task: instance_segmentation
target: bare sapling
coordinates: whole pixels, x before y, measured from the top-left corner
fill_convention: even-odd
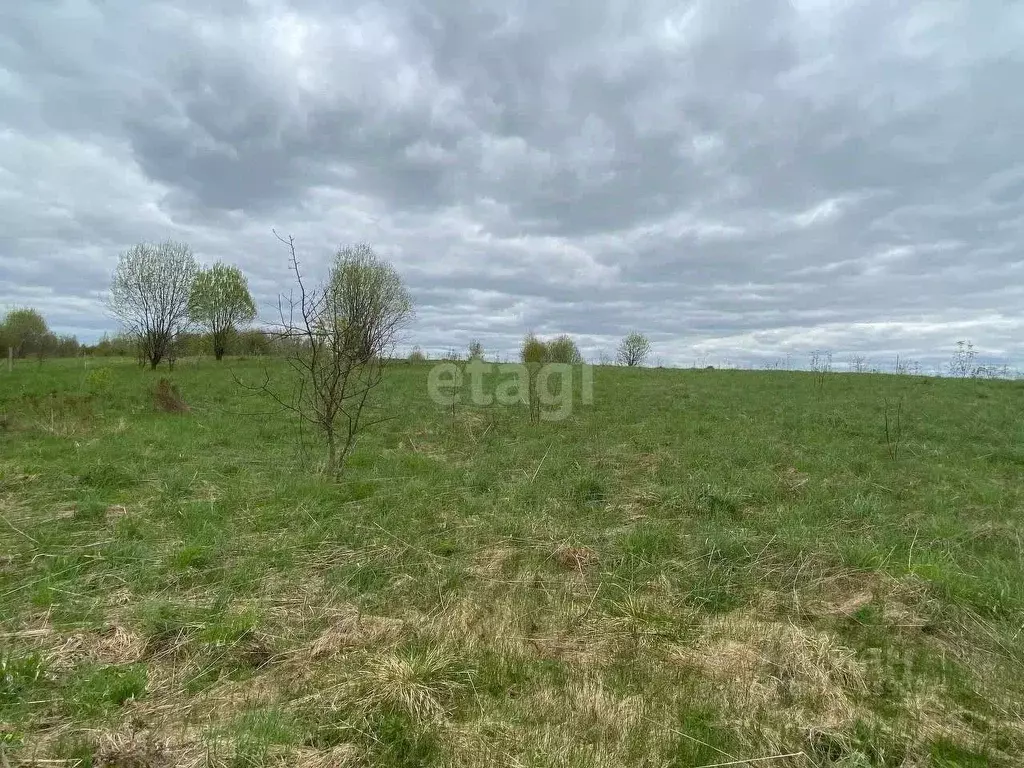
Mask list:
[[[397,271],[388,263],[379,259],[368,244],[347,245],[338,250],[326,281],[315,287],[308,284],[296,255],[293,237],[284,238],[273,232],[289,248],[289,264],[298,293],[279,299],[280,322],[275,334],[281,341],[293,376],[287,389],[272,385],[268,373],[259,389],[296,416],[302,437],[304,427],[311,427],[326,444],[326,474],[339,477],[361,431],[386,419],[367,419],[369,399],[383,381],[386,364],[400,335],[413,316],[412,302]]]
[[[531,332],[524,337],[520,352],[520,357],[527,370],[527,400],[530,423],[535,424],[540,422],[541,401],[539,389],[539,374],[542,366],[548,358],[548,346]]]

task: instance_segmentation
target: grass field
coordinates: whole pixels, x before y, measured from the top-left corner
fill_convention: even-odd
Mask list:
[[[261,379],[263,362],[185,360],[171,374],[141,370],[128,362],[22,362],[0,376],[0,668],[0,764],[127,766],[828,766],[1012,766],[1024,763],[1024,421],[1021,383],[875,375],[597,368],[592,405],[576,405],[567,421],[530,425],[525,407],[442,408],[427,395],[428,365],[398,364],[390,371],[379,409],[394,416],[362,437],[340,483],[324,480],[297,446],[294,423],[234,383]],[[174,380],[192,412],[156,411],[152,393],[161,375]],[[895,459],[885,437],[885,400],[892,422],[900,400],[901,443]],[[270,362],[278,381],[286,367]]]

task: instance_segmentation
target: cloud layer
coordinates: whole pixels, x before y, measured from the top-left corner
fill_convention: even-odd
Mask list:
[[[33,304],[59,329],[92,339],[113,326],[102,301],[118,253],[137,240],[184,239],[203,261],[225,260],[243,267],[266,314],[289,283],[287,257],[270,229],[295,235],[305,267],[316,276],[341,242],[368,241],[403,272],[418,304],[418,320],[409,341],[439,351],[479,337],[490,351],[511,354],[524,331],[573,334],[594,358],[633,327],[648,333],[662,362],[759,363],[820,348],[888,360],[898,353],[932,364],[946,358],[957,339],[969,338],[991,359],[1024,364],[1024,151],[1019,137],[1024,101],[1015,96],[1024,77],[1024,7],[995,0],[896,4],[883,0],[694,0],[690,2],[504,2],[473,10],[445,0],[342,4],[321,0],[176,0],[172,2],[45,0],[0,5],[0,306]]]

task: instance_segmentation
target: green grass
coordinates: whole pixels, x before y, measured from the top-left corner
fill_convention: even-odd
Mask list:
[[[339,482],[316,472],[324,453],[308,439],[302,449],[293,420],[234,382],[262,380],[264,362],[180,360],[174,372],[151,373],[124,361],[22,363],[0,377],[0,752],[14,760],[63,759],[79,765],[696,766],[757,759],[770,766],[1014,766],[1024,759],[1024,578],[1020,532],[1024,516],[1024,387],[1015,382],[888,376],[760,372],[598,368],[592,405],[576,404],[567,420],[530,425],[526,407],[440,407],[427,396],[428,364],[393,366],[373,414],[392,417],[363,434]],[[175,415],[155,410],[152,393],[161,375],[176,383],[192,411]],[[902,399],[902,441],[895,461],[885,443],[884,406]],[[285,386],[287,367],[271,360],[270,375]]]

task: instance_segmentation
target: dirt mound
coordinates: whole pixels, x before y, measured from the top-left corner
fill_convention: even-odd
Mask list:
[[[154,404],[156,409],[162,411],[170,413],[189,413],[191,409],[183,399],[176,385],[172,383],[165,378],[161,378],[158,383],[154,395]]]

